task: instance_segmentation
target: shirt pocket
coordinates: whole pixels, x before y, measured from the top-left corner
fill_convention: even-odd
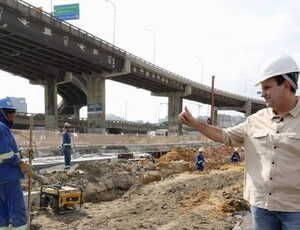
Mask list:
[[[252,136],[254,140],[254,142],[253,142],[255,147],[256,153],[260,155],[266,155],[266,154],[268,150],[268,141],[269,133],[267,132],[253,132]]]
[[[290,133],[286,134],[286,140],[287,148],[288,150],[299,154],[300,156],[300,133]]]

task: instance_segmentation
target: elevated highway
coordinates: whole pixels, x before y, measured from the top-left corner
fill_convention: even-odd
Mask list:
[[[92,132],[103,132],[106,126],[105,115],[105,80],[108,79],[150,91],[153,96],[163,96],[168,97],[168,116],[169,128],[176,132],[180,129],[177,120],[177,115],[182,109],[182,99],[185,99],[206,104],[210,104],[212,96],[212,91],[211,87],[195,82],[154,65],[95,36],[53,16],[21,0],[0,0],[0,69],[7,72],[20,76],[29,80],[31,84],[43,85],[45,89],[45,105],[46,127],[58,127],[58,117],[71,115],[79,118],[79,111],[81,107],[96,103],[101,105],[101,113],[88,115],[87,126]],[[235,110],[249,115],[266,106],[262,100],[253,99],[217,89],[214,89],[214,102],[215,110]],[[57,108],[57,93],[63,98],[61,103]]]
[[[160,125],[148,123],[139,123],[126,121],[114,120],[107,120],[106,125],[106,130],[108,134],[134,133],[145,134],[149,131],[154,131],[157,129],[164,129],[168,127]],[[25,129],[25,130],[30,128],[30,117],[33,116],[33,124],[35,129],[45,129],[45,118],[44,114],[19,113],[16,113],[16,119],[14,125],[14,129]],[[77,133],[87,133],[87,119],[82,119],[84,118],[77,119],[65,117],[58,117],[58,129],[61,131],[65,122],[70,122]]]

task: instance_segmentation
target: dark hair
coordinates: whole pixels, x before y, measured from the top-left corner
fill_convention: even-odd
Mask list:
[[[278,86],[282,85],[283,83],[286,79],[281,75],[276,75],[278,76],[274,76],[275,81],[276,81]],[[287,73],[289,74],[285,74],[297,85],[298,85],[297,82],[297,77],[298,73]],[[292,93],[296,93],[296,89],[293,88],[295,87],[290,86],[290,90]]]

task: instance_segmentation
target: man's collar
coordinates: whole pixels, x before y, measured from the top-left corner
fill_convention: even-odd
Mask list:
[[[285,113],[284,115],[285,117],[288,113],[289,114],[295,118],[299,115],[300,111],[300,101],[298,95],[297,97],[297,103],[295,107],[290,111]],[[280,118],[280,116],[272,109],[271,108],[271,113],[270,118],[271,120],[274,119]]]

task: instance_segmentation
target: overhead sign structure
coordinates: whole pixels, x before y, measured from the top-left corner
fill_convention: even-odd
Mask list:
[[[54,16],[62,20],[74,20],[79,19],[79,3],[75,3],[77,4],[58,5],[55,5],[54,8]]]
[[[101,103],[97,103],[95,104],[91,104],[87,105],[88,113],[102,113],[102,105]]]

